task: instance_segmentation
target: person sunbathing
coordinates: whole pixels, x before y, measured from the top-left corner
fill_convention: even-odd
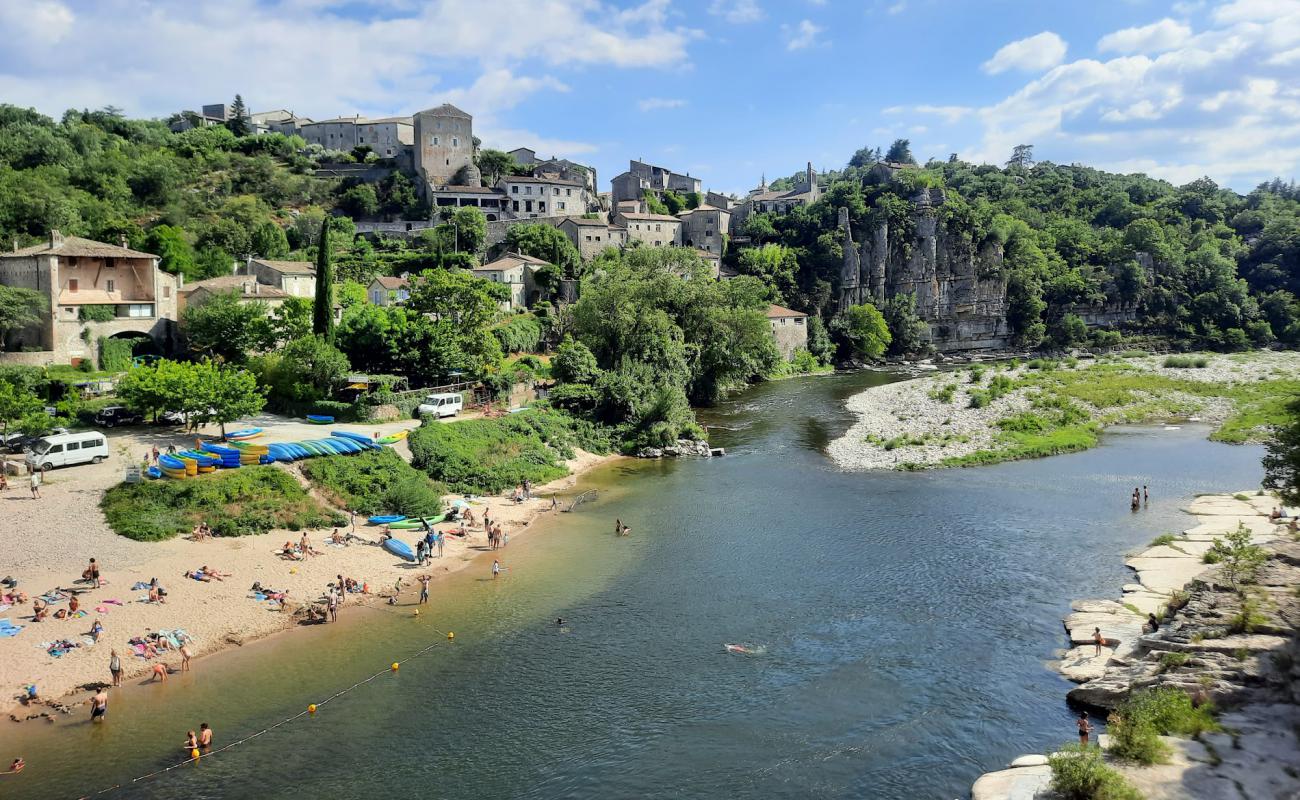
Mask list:
[[[286,541],[282,547],[280,554],[281,557],[287,560],[300,560],[304,557],[299,554],[296,546],[291,541]]]
[[[165,592],[160,586],[155,583],[149,587],[147,602],[163,604],[165,603]]]
[[[33,602],[33,608],[34,614],[33,621],[40,622],[44,620],[49,615],[48,607],[48,603],[38,599]]]
[[[96,619],[92,625],[92,627],[88,634],[96,644],[98,643],[101,636],[102,636],[104,629],[100,620]]]
[[[201,570],[195,570],[195,571],[183,573],[183,576],[192,579],[203,582],[209,582],[213,579]]]

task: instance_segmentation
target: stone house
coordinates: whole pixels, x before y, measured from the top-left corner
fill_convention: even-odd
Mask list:
[[[384,158],[395,158],[406,148],[412,147],[414,143],[414,126],[411,117],[392,117],[372,120],[359,120],[356,125],[357,145],[368,145],[373,152]]]
[[[626,228],[629,241],[639,241],[649,246],[657,247],[678,245],[681,241],[680,234],[682,223],[679,218],[668,215],[620,212],[616,214],[615,221],[619,226]]]
[[[298,261],[282,261],[249,258],[244,273],[253,277],[261,284],[280,289],[288,296],[314,299],[316,288],[316,271],[312,262]]]
[[[260,282],[255,275],[234,274],[211,278],[189,284],[179,290],[178,312],[183,316],[186,309],[200,306],[217,296],[227,294],[235,294],[241,303],[258,303],[264,305],[268,314],[284,303],[290,295],[280,288]]]
[[[787,214],[797,206],[810,205],[821,197],[822,192],[817,182],[817,177],[810,162],[807,162],[805,171],[797,185],[791,190],[768,191],[765,180],[734,208],[730,223],[733,228],[740,226],[751,215],[757,213]]]
[[[474,276],[497,283],[506,284],[510,291],[509,299],[501,302],[500,306],[503,311],[525,308],[529,303],[535,301],[539,293],[534,277],[535,271],[544,266],[549,266],[548,262],[534,257],[512,252],[471,271]]]
[[[620,174],[612,180],[612,202],[616,204],[621,201],[642,199],[645,191],[661,194],[667,190],[682,194],[701,191],[701,179],[636,160],[630,160],[628,171]]]
[[[471,115],[448,103],[416,113],[413,117],[415,168],[426,191],[447,185],[480,186],[480,173],[474,163],[475,150]]]
[[[784,359],[791,360],[797,350],[807,347],[807,314],[772,304],[766,312],[778,350]]]
[[[34,290],[45,299],[41,321],[6,335],[0,362],[41,365],[69,363],[73,359],[96,359],[99,337],[125,337],[148,336],[162,353],[170,352],[175,341],[179,278],[160,270],[158,256],[126,248],[125,239],[117,246],[77,237],[65,237],[54,229],[45,243],[0,254],[0,284]]]
[[[405,277],[380,276],[373,279],[367,288],[367,299],[371,304],[379,306],[387,306],[399,304],[408,300],[410,295],[409,286],[409,279]]]
[[[623,247],[627,240],[627,232],[625,228],[610,225],[602,219],[591,219],[576,217],[565,219],[557,226],[572,242],[584,261],[590,261],[610,247]]]
[[[713,191],[707,191],[704,196],[703,203],[725,211],[730,211],[735,203],[732,197]]]
[[[342,117],[303,124],[300,129],[300,134],[307,143],[319,145],[329,150],[350,151],[358,145],[358,126],[364,119],[357,115],[352,117]]]
[[[584,183],[556,177],[506,176],[499,181],[498,186],[505,194],[509,210],[516,218],[528,218],[571,215],[579,216],[588,212],[591,200]]]
[[[725,237],[729,229],[731,213],[727,211],[710,205],[701,205],[695,209],[681,212],[677,217],[682,221],[681,240],[683,246],[693,247],[711,254],[718,260],[724,255]]]
[[[520,166],[529,166],[537,162],[536,151],[526,147],[521,147],[507,152],[511,155]]]

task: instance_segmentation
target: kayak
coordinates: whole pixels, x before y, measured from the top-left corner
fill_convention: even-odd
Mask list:
[[[423,529],[426,521],[430,527],[431,526],[445,521],[445,514],[436,516],[423,518],[404,519],[393,523],[389,523],[389,527],[396,530],[402,530]]]
[[[332,424],[334,421],[334,417],[325,415],[310,415],[310,414],[305,417],[311,424]]]
[[[236,440],[253,438],[259,436],[263,433],[263,429],[259,428],[251,428],[227,433],[225,438],[228,440]]]
[[[393,444],[408,437],[409,431],[399,431],[399,432],[385,436],[377,440],[376,441],[380,444]]]
[[[352,432],[336,430],[332,432],[332,436],[356,441],[368,447],[374,443],[371,437]]]
[[[390,524],[406,520],[405,515],[375,515],[368,518],[369,523],[379,525]]]
[[[415,554],[410,545],[401,540],[395,538],[391,538],[384,541],[382,545],[384,549],[391,553],[408,561],[415,561]]]

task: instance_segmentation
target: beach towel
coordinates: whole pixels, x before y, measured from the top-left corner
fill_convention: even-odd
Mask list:
[[[9,638],[17,635],[22,631],[25,626],[18,625],[14,625],[8,618],[0,619],[0,638]]]
[[[95,608],[96,612],[102,614],[108,614],[108,609],[105,605],[100,605]]]
[[[108,599],[103,601],[104,603],[113,605],[122,606],[123,602],[117,599]]]
[[[130,589],[134,591],[143,590],[148,590],[150,587],[148,583],[140,581],[137,581]]]

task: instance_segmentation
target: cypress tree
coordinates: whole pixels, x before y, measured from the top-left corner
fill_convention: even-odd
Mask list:
[[[333,293],[333,272],[329,250],[329,220],[327,216],[322,222],[318,244],[318,250],[316,262],[316,289],[313,308],[313,333],[322,337],[328,342],[332,343],[334,338]]]

